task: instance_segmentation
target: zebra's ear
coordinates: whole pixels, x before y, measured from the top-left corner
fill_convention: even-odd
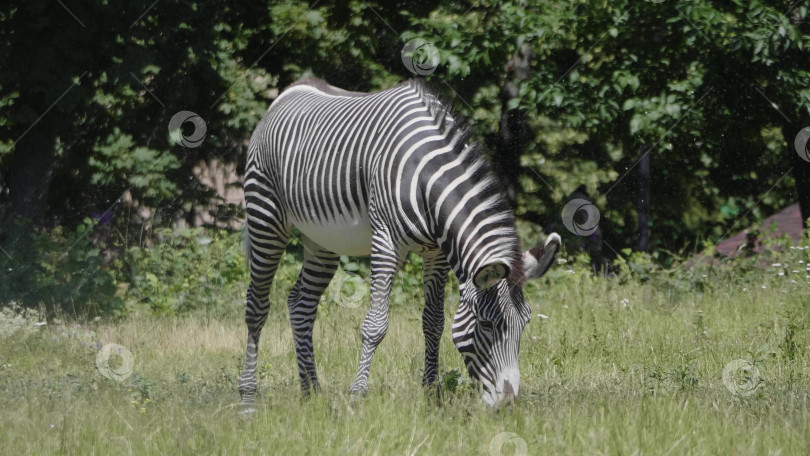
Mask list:
[[[473,282],[476,288],[480,290],[485,290],[490,288],[508,276],[510,270],[508,266],[501,262],[494,262],[485,265],[478,269],[473,278]]]
[[[554,262],[555,257],[561,246],[561,237],[556,233],[551,233],[547,239],[545,245],[535,247],[529,250],[524,253],[524,282],[527,280],[538,278],[545,274]]]

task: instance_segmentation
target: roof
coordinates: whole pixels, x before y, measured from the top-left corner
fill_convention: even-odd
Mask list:
[[[800,240],[803,232],[801,212],[798,202],[787,207],[781,211],[765,219],[762,223],[762,234],[759,235],[753,249],[756,253],[762,250],[761,242],[763,237],[778,237],[785,233],[797,244]],[[752,228],[748,228],[739,232],[735,235],[725,239],[718,243],[715,248],[718,253],[731,258],[735,257],[740,251],[740,247],[745,244],[748,233],[754,232]],[[776,230],[770,232],[772,224]]]

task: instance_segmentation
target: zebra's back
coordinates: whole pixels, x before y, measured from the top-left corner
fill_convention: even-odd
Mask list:
[[[426,110],[424,102],[408,82],[381,92],[366,94],[342,91],[320,81],[309,81],[291,86],[274,101],[254,133],[249,150],[246,174],[246,186],[273,192],[291,224],[318,244],[337,253],[351,255],[369,255],[372,231],[369,210],[369,193],[373,183],[373,173],[379,159],[385,157],[402,128],[407,128],[407,117]],[[266,186],[256,184],[266,178]],[[399,128],[391,123],[403,124]]]

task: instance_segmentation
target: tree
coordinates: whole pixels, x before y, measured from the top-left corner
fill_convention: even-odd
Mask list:
[[[809,213],[808,166],[791,148],[793,138],[807,123],[808,39],[807,8],[788,1],[590,2],[507,1],[437,2],[286,1],[271,3],[109,1],[99,3],[77,0],[65,4],[11,2],[0,8],[0,218],[24,215],[40,226],[79,223],[85,216],[123,207],[119,197],[128,193],[134,206],[150,209],[151,221],[114,217],[117,223],[169,225],[208,205],[214,194],[190,173],[201,160],[239,163],[252,129],[278,91],[302,76],[315,75],[352,91],[384,88],[411,76],[399,60],[403,43],[413,38],[426,38],[438,48],[442,64],[428,79],[454,99],[457,107],[489,147],[519,217],[559,232],[561,206],[582,185],[600,209],[605,244],[618,250],[636,245],[640,234],[649,229],[649,251],[697,246],[698,239],[720,237],[731,228],[762,216],[798,198]],[[208,131],[199,147],[182,147],[171,140],[167,126],[176,113],[187,110],[199,114]],[[649,220],[638,209],[639,163],[649,164]],[[224,217],[239,217],[239,211],[223,210]],[[187,121],[183,131],[189,135],[194,128]]]
[[[571,2],[512,3],[475,2],[469,13],[456,6],[444,5],[424,20],[413,20],[442,51],[446,71],[433,76],[452,86],[469,102],[461,106],[484,131],[496,131],[498,105],[487,101],[504,84],[502,67],[525,42],[532,48],[531,71],[520,83],[519,94],[506,108],[525,111],[536,136],[522,152],[521,167],[510,172],[521,179],[517,199],[517,214],[534,220],[536,214],[559,214],[560,202],[583,183],[601,207],[606,243],[619,249],[636,244],[638,212],[635,204],[639,162],[649,160],[651,181],[651,248],[680,249],[705,237],[721,237],[734,226],[769,213],[779,209],[797,196],[790,188],[794,176],[787,176],[789,145],[799,128],[792,124],[779,136],[781,117],[765,98],[771,98],[783,113],[796,120],[808,102],[806,62],[808,58],[807,8],[784,2],[602,2],[595,4]],[[503,148],[496,148],[495,160],[503,160]],[[794,167],[796,179],[806,167]],[[806,192],[809,186],[796,182],[800,191]]]

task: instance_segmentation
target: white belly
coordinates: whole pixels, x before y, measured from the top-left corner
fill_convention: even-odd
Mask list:
[[[294,225],[306,236],[315,243],[328,250],[341,255],[358,256],[369,256],[371,251],[372,230],[368,219],[362,218],[344,219],[330,221],[325,224],[321,224],[308,221],[293,221]]]

